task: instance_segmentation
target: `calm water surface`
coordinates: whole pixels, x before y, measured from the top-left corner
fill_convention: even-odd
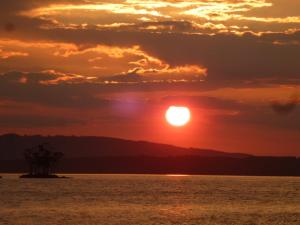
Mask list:
[[[51,180],[41,179],[17,179],[17,175],[4,175],[4,179],[0,179],[0,225],[103,225],[127,224],[187,224],[212,225],[241,224],[245,225],[260,224],[264,225],[273,224],[287,224],[300,225],[300,178],[254,177],[206,176],[176,176],[154,175],[72,175],[72,179],[55,179]]]

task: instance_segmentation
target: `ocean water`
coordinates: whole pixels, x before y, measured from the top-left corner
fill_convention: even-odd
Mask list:
[[[4,179],[0,179],[0,225],[95,225],[166,224],[193,224],[197,225],[234,224],[250,225],[259,224],[265,225],[272,224],[287,224],[300,225],[300,178],[290,177],[254,177],[220,176],[178,176],[156,175],[71,175],[72,179],[18,179],[16,175],[4,175]]]

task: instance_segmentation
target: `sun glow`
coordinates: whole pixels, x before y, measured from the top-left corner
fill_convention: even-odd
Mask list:
[[[174,126],[178,127],[186,125],[190,120],[190,111],[187,107],[171,106],[170,106],[166,112],[165,116],[168,123]]]

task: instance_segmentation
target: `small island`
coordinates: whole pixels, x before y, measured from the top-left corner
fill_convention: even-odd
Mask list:
[[[21,175],[20,178],[66,178],[68,177],[60,176],[54,174],[54,167],[57,163],[63,156],[63,153],[59,152],[54,152],[50,150],[50,146],[46,144],[42,144],[35,147],[28,149],[24,150],[24,155],[25,159],[29,165],[29,173],[27,174]]]

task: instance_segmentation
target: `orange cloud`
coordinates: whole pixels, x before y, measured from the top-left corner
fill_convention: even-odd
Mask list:
[[[0,59],[7,59],[13,57],[25,57],[29,55],[29,54],[25,52],[13,51],[7,51],[0,49]]]
[[[132,73],[142,75],[144,81],[161,80],[185,80],[189,81],[194,79],[201,80],[207,75],[207,69],[199,65],[179,65],[173,66],[165,62],[158,58],[153,56],[142,50],[140,46],[124,47],[101,45],[89,46],[64,43],[46,42],[35,43],[33,42],[24,42],[16,40],[0,40],[0,45],[14,50],[10,52],[0,52],[0,57],[5,58],[16,56],[28,56],[27,62],[19,58],[18,65],[13,66],[12,70],[30,71],[35,66],[41,71],[53,71],[52,67],[57,71],[68,71],[69,74],[83,74],[81,75],[67,76],[55,72],[55,78],[50,80],[42,81],[43,84],[56,84],[62,82],[101,82],[107,78],[122,74],[124,75]],[[21,83],[27,83],[27,80],[23,79]],[[90,79],[91,77],[96,78],[98,79]]]
[[[182,81],[198,81],[203,80],[207,75],[207,68],[196,65],[173,66],[172,66],[157,59],[152,57],[145,58],[136,62],[131,62],[131,64],[139,66],[128,71],[128,74],[133,74],[131,73],[142,75],[155,80],[167,80],[171,82]]]
[[[121,14],[130,14],[143,15],[162,16],[160,13],[155,10],[147,8],[137,8],[133,5],[129,4],[107,3],[103,3],[101,4],[88,4],[76,5],[68,4],[62,5],[56,4],[58,5],[52,5],[35,9],[32,10],[28,12],[23,12],[22,15],[24,15],[34,17],[46,15],[52,15],[59,14],[59,12],[64,11],[80,10],[95,11],[108,11],[112,13]]]

